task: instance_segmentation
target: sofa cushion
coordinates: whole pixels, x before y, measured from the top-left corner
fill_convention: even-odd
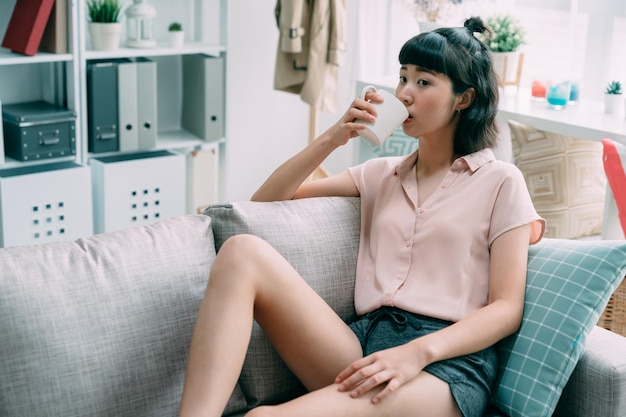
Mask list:
[[[610,297],[621,281],[626,271],[626,241],[618,245],[613,241],[582,241],[555,239],[545,239],[538,244],[530,247],[525,305],[522,324],[518,332],[500,343],[501,363],[498,376],[495,382],[493,399],[495,404],[511,417],[538,416],[548,416],[552,415],[562,391],[584,350],[587,336],[596,324]]]
[[[547,220],[546,237],[571,239],[600,234],[602,227],[606,181],[602,164],[602,146],[600,142],[589,141],[537,129],[509,119],[514,161],[523,174],[533,202],[538,213]]]
[[[242,201],[208,208],[206,212],[212,218],[216,246],[218,250],[226,239],[236,234],[249,233],[262,237],[278,250],[345,321],[354,316],[353,296],[360,227],[360,199],[332,197],[266,203]],[[284,401],[304,392],[304,388],[287,368],[262,332],[259,326],[255,323],[249,348],[239,382],[250,407]]]
[[[608,330],[595,326],[589,335],[585,351],[563,392],[553,417],[570,417],[576,415],[584,416],[623,417],[626,413],[626,354],[626,338]]]
[[[147,226],[66,242],[0,249],[0,336],[0,416],[62,416],[67,417],[92,416],[136,416],[176,415],[181,395],[187,354],[193,326],[215,254],[210,219],[205,216],[185,216],[166,220]],[[231,408],[243,409],[246,403],[240,393],[238,406],[233,399]]]

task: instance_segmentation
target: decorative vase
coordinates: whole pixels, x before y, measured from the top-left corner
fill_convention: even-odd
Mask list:
[[[88,25],[89,31],[91,38],[91,45],[93,50],[102,51],[113,51],[119,49],[121,32],[122,27],[120,22],[108,23],[101,23],[89,22]]]
[[[624,96],[621,94],[608,94],[604,93],[604,109],[606,114],[612,114],[623,115],[624,111]]]
[[[169,31],[169,44],[174,48],[179,48],[183,46],[184,40],[184,31]]]
[[[521,75],[522,58],[519,51],[507,52],[495,52],[491,52],[494,70],[498,78],[498,82],[500,86],[513,85],[519,85],[519,79]]]

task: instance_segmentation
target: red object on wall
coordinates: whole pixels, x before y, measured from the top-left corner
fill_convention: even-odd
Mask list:
[[[14,9],[2,42],[2,46],[15,52],[30,56],[35,55],[38,51],[42,36],[48,20],[55,0],[17,0],[16,4]]]

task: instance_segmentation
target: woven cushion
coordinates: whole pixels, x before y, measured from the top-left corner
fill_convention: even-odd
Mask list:
[[[603,151],[603,164],[606,176],[617,207],[620,222],[624,235],[626,236],[626,146],[608,139],[602,139]]]
[[[348,198],[330,197],[266,203],[245,201],[208,208],[206,212],[212,218],[216,245],[218,250],[226,239],[234,234],[249,233],[262,237],[278,250],[344,320],[350,319],[354,314],[353,296],[360,227],[360,207],[358,198]],[[256,322],[247,355],[239,382],[250,407],[258,405],[285,401],[304,392],[304,388],[282,361]]]
[[[193,326],[215,254],[210,220],[205,216],[186,216],[164,220],[152,225],[92,237],[75,241],[0,249],[0,376],[0,416],[126,417],[176,415],[182,391],[186,359]],[[246,404],[240,394],[239,401],[232,400],[229,408],[243,410]]]
[[[514,161],[523,173],[531,198],[538,213],[547,221],[545,237],[573,239],[601,233],[606,189],[606,179],[602,163],[602,143],[574,138],[532,128],[515,121],[509,120]]]
[[[621,281],[626,271],[626,242],[619,245],[610,241],[585,241],[545,239],[538,244],[530,247],[527,280],[527,286],[523,321],[519,331],[499,344],[502,360],[494,387],[493,400],[497,406],[511,417],[544,416],[552,415],[562,391],[583,351],[588,334],[597,322],[611,295]]]

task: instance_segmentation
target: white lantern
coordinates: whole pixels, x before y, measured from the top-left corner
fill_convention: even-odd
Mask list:
[[[134,4],[128,7],[125,12],[127,23],[127,35],[126,46],[133,48],[150,48],[156,46],[156,41],[154,40],[153,21],[156,15],[156,11],[154,7],[148,4],[147,0],[133,0]]]

